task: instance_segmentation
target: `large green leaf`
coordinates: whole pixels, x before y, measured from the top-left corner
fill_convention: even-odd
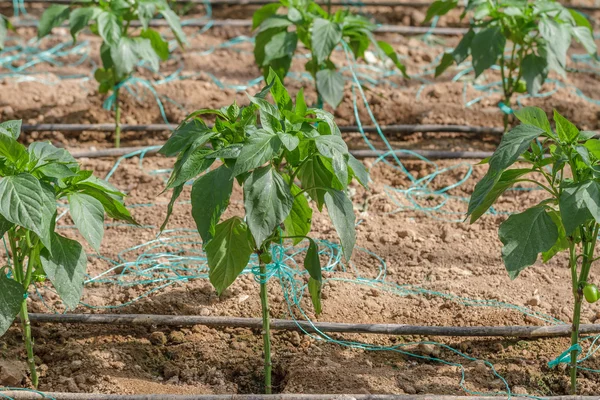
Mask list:
[[[50,226],[47,224],[54,216],[56,209],[56,205],[54,199],[54,193],[50,192],[48,187],[41,185],[39,181],[31,175],[26,173],[23,173],[18,175],[5,177],[0,182],[0,212],[6,220],[30,230],[37,234],[44,245],[49,246],[51,238]]]
[[[556,225],[558,229],[558,238],[554,245],[549,250],[542,253],[542,260],[545,264],[551,259],[558,253],[568,248],[570,243],[567,237],[565,229],[559,212],[553,210],[549,210],[548,213]]]
[[[231,285],[248,264],[253,250],[251,246],[251,237],[249,233],[247,225],[238,217],[233,217],[221,223],[216,226],[214,238],[205,246],[209,267],[209,278],[219,295]]]
[[[544,130],[548,135],[552,135],[552,130],[547,116],[545,112],[541,109],[537,107],[524,107],[515,111],[515,115],[519,121],[525,124],[532,125]]]
[[[294,183],[291,188],[291,193],[294,197],[293,205],[288,215],[283,223],[285,228],[285,236],[291,236],[294,245],[300,243],[306,235],[310,232],[312,223],[312,217],[313,211],[308,202],[304,194],[301,194],[301,189],[297,186]]]
[[[521,72],[527,87],[528,93],[534,95],[538,93],[542,86],[548,74],[548,65],[546,59],[531,53],[524,57],[521,63]]]
[[[517,179],[533,170],[529,169],[513,169],[502,172],[490,169],[483,179],[478,182],[470,199],[468,209],[467,215],[471,217],[469,222],[473,223],[483,215],[507,189],[514,185]]]
[[[51,244],[51,256],[47,248],[40,253],[40,259],[45,272],[47,276],[63,301],[67,308],[74,309],[78,304],[82,294],[87,264],[87,258],[82,246],[78,242],[53,233]]]
[[[209,168],[215,160],[214,158],[206,158],[207,155],[212,153],[212,151],[204,147],[196,147],[192,146],[184,152],[180,154],[176,163],[175,164],[174,169],[167,183],[166,190],[179,186],[194,178]]]
[[[95,250],[99,252],[101,243],[104,235],[104,208],[101,202],[95,198],[89,195],[81,193],[71,193],[68,197],[70,209],[70,213],[75,225],[83,237]]]
[[[324,197],[325,204],[327,208],[328,213],[341,241],[344,258],[349,261],[353,252],[356,239],[355,224],[355,216],[352,202],[343,191],[335,190],[332,189],[327,191]]]
[[[578,128],[572,123],[561,115],[554,109],[554,119],[556,126],[556,132],[558,136],[561,141],[566,143],[570,143],[574,141],[578,138],[580,132]]]
[[[409,77],[406,71],[406,67],[400,60],[398,56],[390,44],[384,41],[377,41],[377,44],[380,49],[394,64],[402,73],[404,77],[408,79]]]
[[[566,232],[569,236],[578,226],[593,218],[600,223],[600,183],[590,180],[565,187],[562,191],[559,201],[560,212]]]
[[[244,186],[244,203],[246,214],[246,219],[257,248],[261,247],[263,243],[286,218],[293,206],[294,200],[289,187],[280,174],[269,165],[255,170],[246,180]]]
[[[194,118],[187,121],[177,128],[170,137],[165,144],[159,151],[159,153],[168,157],[172,157],[178,154],[182,151],[189,145],[200,137],[206,137],[206,142],[215,133],[211,130],[199,119]]]
[[[128,76],[133,70],[139,59],[135,50],[136,44],[134,39],[127,37],[121,37],[116,45],[111,45],[110,52],[116,71],[118,77],[120,78]]]
[[[144,30],[143,30],[140,36],[149,40],[154,51],[160,58],[161,60],[166,61],[169,57],[169,48],[168,44],[162,37],[158,31],[149,28]]]
[[[0,269],[0,336],[4,335],[10,327],[20,310],[21,305],[25,300],[25,292],[21,284],[9,278]]]
[[[471,53],[473,61],[473,66],[476,77],[495,64],[499,57],[503,56],[506,40],[499,26],[491,26],[493,27],[486,28],[475,34],[471,44]]]
[[[261,63],[266,66],[275,60],[285,57],[293,57],[296,49],[298,38],[296,33],[283,31],[272,36],[268,42],[264,45],[264,59]]]
[[[0,131],[1,132],[8,132],[13,139],[18,140],[19,137],[21,132],[22,120],[8,120],[1,123],[0,124],[0,128],[4,131]]]
[[[49,34],[54,27],[58,27],[65,21],[69,18],[70,10],[68,5],[53,4],[48,7],[44,12],[41,17],[38,23],[38,38],[41,38]]]
[[[71,13],[69,17],[69,21],[70,31],[74,41],[76,40],[76,35],[82,30],[87,27],[91,20],[95,18],[101,11],[98,7],[80,7],[74,9]]]
[[[332,172],[324,164],[322,159],[318,156],[314,156],[303,164],[299,172],[298,176],[302,182],[302,186],[310,196],[312,200],[316,202],[319,210],[321,210],[325,201],[325,194],[327,190],[321,188],[333,188],[339,190],[343,190],[343,185],[339,182],[337,180]]]
[[[564,69],[566,68],[567,58],[567,52],[571,42],[571,33],[567,25],[568,24],[561,23],[549,18],[542,18],[542,19],[539,25],[539,32],[546,42],[545,50],[549,67],[561,74],[564,75]]]
[[[348,165],[359,182],[362,185],[367,189],[370,180],[369,173],[363,163],[355,158],[352,154],[348,154]]]
[[[540,206],[536,206],[522,213],[511,215],[506,221],[502,223],[499,229],[499,237],[504,246],[502,250],[502,255],[505,266],[511,279],[516,278],[523,269],[535,263],[539,253],[545,252],[551,249],[558,239],[558,228],[544,207]]]
[[[545,130],[533,125],[525,124],[520,124],[503,135],[500,144],[497,149],[491,157],[489,163],[491,169],[498,170],[503,170],[511,165],[529,148],[531,141],[537,138],[537,137],[547,135]]]
[[[132,48],[136,56],[141,60],[148,63],[153,71],[158,71],[159,67],[160,58],[153,46],[151,39],[146,38],[142,37],[134,37],[133,40],[133,44]]]
[[[77,184],[77,188],[81,190],[82,192],[95,198],[101,202],[106,213],[112,218],[128,222],[134,225],[138,225],[138,223],[132,218],[130,213],[124,205],[121,198],[118,197],[109,193],[104,189],[88,183]]]
[[[254,12],[252,19],[252,29],[255,29],[261,25],[263,21],[272,16],[276,14],[277,10],[282,6],[279,2],[267,4],[263,6]]]
[[[442,16],[446,14],[451,10],[458,6],[458,0],[436,0],[430,5],[427,11],[425,21],[423,22],[429,22],[433,17],[438,16]]]
[[[246,145],[241,150],[240,154],[237,159],[233,171],[233,175],[236,176],[249,171],[260,166],[274,158],[280,151],[282,143],[278,136],[278,135],[267,132],[264,130],[253,130]]]
[[[0,134],[0,156],[5,158],[15,165],[25,165],[28,161],[28,156],[27,149],[10,136],[2,134]]]
[[[162,15],[169,25],[177,40],[180,46],[187,44],[187,39],[183,31],[180,20],[176,13],[169,8],[165,7],[160,10],[160,14]]]
[[[473,29],[469,29],[469,30],[463,37],[452,53],[452,57],[457,64],[461,64],[471,53],[471,45],[475,36]]]
[[[205,245],[209,242],[215,234],[215,228],[219,222],[220,218],[222,214],[228,206],[233,186],[233,178],[231,169],[223,165],[205,174],[196,180],[192,188],[191,198],[192,208],[192,215],[195,221],[200,235]]]
[[[339,105],[343,98],[344,92],[344,80],[342,75],[338,71],[331,69],[325,69],[317,72],[316,77],[316,85],[319,92],[325,102],[335,108]]]
[[[312,51],[316,59],[318,64],[321,64],[327,60],[334,49],[342,38],[342,31],[339,24],[322,18],[316,18],[313,23],[312,28]]]
[[[117,16],[107,11],[104,11],[98,15],[97,20],[98,26],[98,30],[99,34],[106,43],[111,46],[116,46],[119,44],[122,34],[121,27],[118,20]],[[116,61],[115,57],[116,56],[112,55],[114,61]]]
[[[270,92],[277,105],[278,109],[281,111],[287,110],[292,112],[293,106],[292,100],[287,90],[275,72],[271,70],[268,76],[267,81],[271,87],[270,88]]]

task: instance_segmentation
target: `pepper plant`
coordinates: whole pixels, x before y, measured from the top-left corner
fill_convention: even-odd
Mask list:
[[[55,232],[58,201],[68,201],[70,214],[82,237],[98,252],[103,237],[105,212],[113,218],[136,224],[122,202],[124,195],[105,181],[95,178],[90,171],[80,169],[78,163],[66,150],[57,148],[47,142],[34,142],[28,148],[17,142],[21,127],[21,121],[8,121],[0,124],[0,234],[8,245],[6,264],[0,268],[0,335],[5,334],[18,314],[20,317],[32,383],[36,388],[38,383],[27,303],[29,287],[48,278],[67,308],[76,308],[82,294],[87,261],[87,257],[82,245]]]
[[[476,186],[469,203],[468,212],[471,224],[481,217],[507,189],[523,182],[533,183],[547,194],[544,200],[521,213],[512,215],[499,226],[499,237],[503,244],[502,257],[510,278],[515,279],[523,269],[535,263],[540,253],[545,263],[560,252],[568,250],[574,300],[571,341],[573,346],[578,345],[582,301],[584,297],[592,302],[598,299],[597,289],[590,281],[590,270],[595,259],[594,251],[600,227],[600,140],[594,138],[594,132],[582,131],[554,110],[555,132],[551,127],[546,115],[540,108],[525,107],[514,114],[522,123],[504,135],[498,148],[488,161],[489,167],[486,175]],[[576,393],[577,349],[571,352],[571,392]],[[517,168],[507,169],[518,162]]]
[[[119,103],[120,89],[131,76],[137,64],[141,62],[147,63],[154,71],[158,70],[160,60],[166,61],[170,55],[169,45],[156,30],[149,27],[149,23],[155,15],[160,14],[169,25],[178,43],[182,46],[187,42],[177,14],[173,12],[166,0],[87,0],[83,2],[75,2],[71,5],[52,5],[43,13],[38,26],[38,37],[41,38],[49,34],[53,29],[68,20],[71,33],[75,41],[79,32],[88,27],[95,34],[101,37],[103,41],[99,51],[103,67],[96,69],[94,76],[99,84],[99,92],[103,95],[112,91],[115,114],[115,147],[120,147],[120,125],[121,111]],[[132,22],[139,22],[140,28],[132,26]]]
[[[566,8],[554,0],[538,0],[534,1],[520,0],[469,0],[461,17],[470,16],[470,28],[454,50],[445,53],[435,71],[436,78],[453,64],[462,64],[470,55],[475,76],[479,76],[485,71],[497,65],[500,70],[504,105],[508,107],[504,117],[504,129],[508,128],[511,99],[514,94],[527,92],[533,95],[538,93],[551,69],[564,77],[567,66],[567,52],[574,38],[581,43],[588,54],[596,55],[597,49],[591,25],[587,18],[575,10]],[[459,0],[437,0],[427,10],[426,22],[436,16],[444,15],[457,6]]]
[[[344,78],[330,57],[338,44],[349,46],[355,58],[362,58],[372,43],[378,52],[392,60],[395,66],[407,77],[405,68],[389,43],[375,40],[373,33],[376,26],[364,17],[340,10],[333,14],[325,10],[312,0],[280,0],[280,2],[268,4],[257,10],[253,16],[253,29],[258,29],[254,50],[255,60],[262,69],[265,77],[272,68],[282,81],[289,70],[299,41],[310,51],[310,58],[305,67],[315,81],[318,98],[318,104],[321,108],[323,100],[335,109],[343,98],[344,86]],[[276,13],[283,7],[287,9],[285,14]]]
[[[256,96],[249,96],[250,105],[241,109],[235,104],[219,110],[200,110],[193,113],[178,127],[160,151],[165,156],[178,156],[166,189],[174,189],[163,230],[186,181],[194,180],[191,194],[192,214],[203,242],[203,247],[207,255],[210,281],[219,294],[232,284],[248,265],[253,253],[259,262],[264,348],[265,392],[271,393],[271,366],[269,308],[267,294],[267,268],[274,266],[271,251],[271,246],[289,239],[294,245],[306,239],[308,244],[304,265],[310,277],[308,287],[316,312],[320,313],[321,268],[317,243],[310,237],[312,210],[310,200],[321,210],[325,206],[341,241],[344,257],[349,260],[355,244],[355,217],[352,203],[344,191],[353,177],[366,186],[370,177],[363,165],[350,154],[332,115],[320,109],[307,108],[302,90],[298,94],[294,105],[290,96],[275,73],[271,71],[267,80],[270,84]],[[221,222],[221,217],[229,205],[230,197],[236,183],[243,189],[245,216],[233,216]],[[213,127],[209,128],[200,116],[206,114],[217,116]],[[269,92],[275,101],[274,105],[265,98]]]

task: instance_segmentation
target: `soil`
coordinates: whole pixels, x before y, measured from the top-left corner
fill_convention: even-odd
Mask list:
[[[531,190],[515,190],[503,196],[496,208],[497,215],[486,215],[474,226],[460,221],[467,205],[459,198],[467,198],[487,167],[471,165],[471,161],[405,162],[411,177],[382,162],[365,160],[373,179],[369,192],[355,185],[351,189],[359,221],[357,247],[351,265],[338,264],[325,274],[323,313],[316,317],[306,296],[299,301],[308,318],[318,321],[468,326],[489,325],[545,325],[550,318],[569,323],[572,302],[566,256],[559,255],[546,264],[537,263],[511,282],[501,262],[497,227],[507,214],[540,201],[544,194]],[[331,334],[330,339],[294,333],[273,332],[275,389],[282,393],[356,393],[457,394],[505,391],[540,396],[567,394],[569,382],[564,364],[551,370],[546,364],[570,346],[567,338],[531,340],[351,335]],[[97,392],[129,394],[258,393],[262,391],[262,340],[258,330],[196,327],[183,329],[110,326],[48,325],[33,326],[43,391]],[[188,186],[176,207],[162,244],[155,242],[169,199],[162,171],[172,167],[173,160],[157,156],[122,160],[111,181],[129,195],[127,202],[142,228],[109,223],[99,257],[88,248],[90,277],[109,271],[102,279],[122,284],[88,283],[79,313],[105,312],[260,317],[259,285],[246,273],[219,298],[206,279],[193,277],[205,272],[190,210]],[[177,123],[191,110],[248,102],[243,91],[219,88],[212,76],[230,85],[244,85],[261,74],[253,64],[252,45],[247,43],[202,54],[227,39],[252,34],[248,29],[216,27],[197,37],[189,28],[190,48],[163,65],[162,73],[168,76],[183,67],[181,74],[190,78],[157,85],[168,119]],[[73,65],[80,56],[63,59],[64,65],[37,64],[30,70],[38,72],[26,80],[10,75],[1,80],[0,105],[3,119],[23,118],[27,123],[110,123],[113,114],[101,108],[104,98],[97,93],[94,79],[63,79],[68,75],[88,75],[93,63],[98,63],[98,40],[83,34],[79,43],[89,42],[89,57],[80,65]],[[483,94],[467,82],[452,82],[455,71],[434,82],[429,75],[408,81],[394,74],[382,84],[368,87],[366,97],[379,124],[431,123],[501,126],[502,116],[496,105],[500,98],[497,92],[466,108],[462,90],[469,101]],[[584,129],[598,129],[600,106],[575,93],[573,86],[592,98],[598,89],[597,78],[594,72],[573,72],[564,83],[571,84],[548,97],[523,99],[523,104],[557,109]],[[498,137],[488,136],[414,134],[388,136],[394,147],[451,150],[494,150]],[[452,185],[472,171],[470,179],[447,193],[453,195],[438,213],[413,209],[401,190],[411,187],[411,181],[432,174],[436,168],[447,169],[433,180],[429,188],[438,189]],[[456,43],[456,38],[443,38],[443,45],[397,35],[385,35],[405,61],[412,76],[421,72],[447,47]],[[0,379],[12,370],[10,386],[28,387],[19,328],[15,326],[0,340]],[[23,141],[49,140],[72,149],[111,147],[111,136],[104,133],[32,132]],[[140,97],[123,95],[124,123],[143,124],[164,122],[153,97],[142,90]],[[181,277],[162,290],[159,283],[132,284],[132,270],[148,267],[147,258],[168,270],[176,267]],[[286,293],[276,278],[269,281],[272,317],[303,318],[298,307],[288,308]],[[64,312],[61,303],[49,286],[41,285],[28,301],[33,312]],[[163,134],[125,133],[123,146],[159,144],[169,135]],[[336,234],[326,215],[316,214],[312,222],[316,238],[335,241]],[[339,125],[356,124],[349,83],[346,97],[335,113]],[[580,394],[600,394],[600,381],[594,372],[580,371]],[[83,159],[82,163],[102,177],[112,170],[114,159]],[[287,79],[292,94],[304,86],[310,102],[316,101],[309,79]],[[431,192],[417,199],[421,207],[435,208],[443,199]],[[226,217],[242,213],[241,192],[237,187]],[[66,30],[57,29],[54,36],[41,44],[45,49],[69,39]],[[582,323],[594,322],[600,315],[598,305],[585,305]],[[65,235],[77,238],[68,215],[58,222]],[[232,18],[248,17],[248,8],[240,7],[219,15]],[[365,346],[343,346],[339,341],[361,342],[385,351],[368,351]],[[370,126],[368,112],[359,104],[358,111],[363,123]],[[353,148],[365,147],[361,137],[347,137]],[[598,370],[600,360],[593,355],[584,366]],[[296,60],[291,70],[299,76],[303,69],[302,60]],[[143,279],[160,279],[161,271],[151,270]],[[185,257],[182,264],[166,255],[166,251]],[[25,40],[35,33],[29,29],[17,29]],[[140,69],[140,75],[154,80],[162,77]],[[499,78],[491,73],[478,83],[493,82]],[[334,61],[345,65],[344,53],[337,53]],[[259,90],[260,83],[247,88],[250,94]],[[553,90],[554,83],[547,83],[543,90]],[[390,14],[388,22],[399,22]],[[418,14],[407,23],[419,21]]]

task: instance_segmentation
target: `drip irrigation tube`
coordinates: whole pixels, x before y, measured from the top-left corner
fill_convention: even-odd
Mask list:
[[[385,0],[379,1],[371,1],[333,0],[330,4],[333,6],[347,6],[364,7],[375,6],[406,7],[425,8],[431,6],[432,1],[389,1]],[[187,4],[196,4],[200,5],[209,3],[211,6],[218,5],[255,5],[259,6],[278,2],[271,0],[173,0],[173,2]],[[574,9],[590,11],[600,10],[600,6],[577,4],[568,4],[562,3],[563,6]],[[78,0],[23,0],[27,3],[44,3],[67,4],[76,3]],[[324,5],[330,3],[324,1],[318,1],[317,3]],[[2,0],[0,3],[7,3],[12,2],[12,0]],[[457,8],[464,8],[464,5],[458,3]]]
[[[278,330],[313,332],[326,332],[372,334],[400,335],[447,336],[460,337],[507,337],[530,338],[565,337],[571,335],[571,325],[535,326],[485,326],[465,327],[443,326],[424,326],[397,324],[357,324],[322,322],[314,322],[274,319],[271,323],[271,329]],[[183,316],[140,314],[45,314],[31,313],[30,318],[31,322],[44,323],[64,323],[137,325],[186,326],[201,325],[215,327],[232,327],[256,329],[262,329],[262,319],[258,318]],[[600,324],[583,324],[580,329],[582,334],[600,333]]]
[[[395,150],[394,153],[399,159],[418,159],[417,155],[430,159],[483,159],[491,156],[493,152],[477,151],[447,151],[410,149],[412,150]],[[144,147],[130,147],[114,148],[90,151],[75,151],[71,154],[76,158],[92,158],[115,157],[124,156],[136,152],[144,151],[144,154],[149,155],[156,154],[159,148],[143,146]],[[384,150],[368,150],[350,150],[350,153],[357,158],[374,158],[386,155],[391,155],[391,152]]]
[[[381,126],[380,128],[383,133],[435,133],[439,132],[450,133],[496,134],[503,134],[503,128],[485,127],[480,127],[464,125],[435,125],[395,125]],[[73,132],[91,131],[110,132],[114,131],[116,125],[108,123],[104,124],[48,124],[26,125],[22,125],[22,131],[27,132],[31,132],[35,131],[42,132],[50,131]],[[121,125],[121,132],[160,132],[174,129],[177,125],[168,124],[130,125]],[[360,132],[359,126],[354,125],[340,127],[341,132],[348,133]],[[367,133],[373,133],[378,132],[376,126],[363,126],[363,131]]]
[[[239,395],[235,394],[227,395],[172,395],[168,394],[136,395],[97,394],[87,393],[38,393],[26,391],[2,391],[1,394],[16,400],[39,400],[43,399],[66,400],[485,400],[506,399],[506,396],[463,396],[441,395],[410,395],[376,394],[285,394],[265,395],[255,394]],[[587,400],[598,399],[598,396],[543,396],[548,400]],[[519,395],[512,395],[513,398],[519,398]]]

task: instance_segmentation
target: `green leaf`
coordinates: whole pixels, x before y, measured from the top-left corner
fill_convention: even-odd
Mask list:
[[[68,197],[70,208],[70,213],[76,227],[87,242],[99,253],[100,247],[104,234],[104,207],[100,201],[89,195],[81,193],[70,193]]]
[[[298,38],[296,32],[288,32],[284,31],[273,35],[266,45],[264,47],[264,60],[262,61],[262,65],[268,65],[275,60],[277,60],[286,57],[293,57],[297,46]]]
[[[276,14],[277,10],[281,7],[281,3],[271,3],[263,6],[254,12],[252,19],[252,29],[254,30],[259,26],[268,18]]]
[[[307,111],[310,113],[315,114],[316,118],[326,123],[329,128],[329,134],[338,136],[342,136],[339,128],[335,122],[334,116],[330,113],[326,111],[321,109],[312,108]]]
[[[47,223],[53,218],[56,210],[56,205],[54,201],[54,193],[48,193],[49,188],[41,185],[39,181],[33,176],[27,173],[23,173],[18,175],[5,177],[0,181],[0,212],[6,220],[32,231],[37,234],[44,245],[49,247],[50,243],[50,227]],[[50,205],[46,200],[52,199]]]
[[[100,9],[96,7],[81,7],[79,8],[75,8],[70,14],[69,21],[70,31],[74,41],[76,41],[76,37],[79,32],[88,26],[89,22],[97,16],[100,11]]]
[[[233,186],[233,178],[231,169],[223,165],[199,177],[193,185],[191,194],[192,212],[193,217],[200,235],[205,245],[210,242],[215,233],[215,229],[219,221],[222,214],[228,206]]]
[[[317,72],[316,77],[316,85],[319,93],[325,102],[335,108],[339,105],[343,98],[344,92],[344,80],[342,75],[337,70],[325,69]]]
[[[138,62],[139,58],[135,49],[136,47],[136,42],[134,39],[127,37],[121,37],[119,40],[117,45],[111,46],[110,51],[117,75],[120,79],[129,75],[133,70]]]
[[[459,1],[455,0],[435,0],[430,6],[427,11],[425,21],[423,22],[429,22],[433,17],[438,16],[442,16],[446,14],[453,9],[457,7]]]
[[[568,10],[576,25],[580,27],[584,27],[587,28],[590,32],[594,32],[592,26],[590,22],[585,15],[578,11],[574,9],[569,8]]]
[[[252,132],[247,143],[242,149],[233,169],[233,175],[236,176],[256,168],[273,159],[276,154],[278,154],[281,148],[281,141],[277,135],[269,133],[263,130],[257,130]]]
[[[600,159],[600,140],[596,139],[591,139],[587,141],[586,140],[585,146],[588,150],[596,159]]]
[[[524,57],[521,63],[521,72],[527,86],[528,93],[534,95],[538,93],[546,79],[548,72],[548,65],[546,59],[531,53]]]
[[[262,247],[264,241],[273,233],[274,229],[284,221],[290,212],[294,202],[294,198],[291,193],[290,188],[281,175],[269,165],[255,170],[246,180],[244,186],[244,203],[246,214],[246,219],[257,248]]]
[[[106,43],[112,47],[118,45],[122,36],[121,29],[117,16],[107,11],[103,11],[97,16],[98,30],[99,34]],[[114,61],[116,61],[115,56],[111,54]]]
[[[293,105],[292,100],[288,92],[277,75],[273,70],[270,70],[268,76],[267,81],[271,87],[270,92],[278,107],[280,111],[286,110],[290,111],[293,109]]]
[[[302,89],[301,87],[296,96],[295,113],[297,115],[301,117],[303,117],[306,115],[307,107],[304,96],[303,87]]]
[[[169,179],[165,191],[184,184],[208,169],[212,165],[215,160],[214,158],[205,158],[209,154],[213,152],[209,149],[204,147],[192,146],[182,153],[181,153],[176,163],[172,174]]]
[[[156,54],[160,57],[160,59],[164,61],[168,60],[169,56],[169,48],[168,44],[162,37],[159,32],[149,28],[141,32],[141,37],[149,40],[152,48]]]
[[[566,143],[571,143],[577,139],[579,135],[579,130],[576,126],[561,115],[554,109],[554,121],[556,125],[556,132],[560,140]]]
[[[367,188],[370,180],[369,173],[363,163],[358,160],[350,153],[348,156],[348,165],[357,179],[361,185]]]
[[[475,72],[475,76],[478,77],[481,73],[495,64],[499,57],[503,56],[506,40],[499,26],[491,26],[493,27],[486,28],[475,34],[471,44],[471,53],[473,61],[473,67]]]
[[[52,283],[57,292],[67,308],[72,309],[76,308],[81,298],[83,289],[87,264],[87,257],[82,247],[78,242],[53,233],[51,244],[51,255],[48,249],[43,249],[40,255],[41,264],[48,278]]]
[[[560,212],[566,232],[569,236],[578,226],[593,218],[600,223],[600,183],[591,180],[571,185],[563,188],[559,201]]]
[[[27,151],[25,147],[10,136],[4,134],[0,134],[0,157],[3,157],[15,165],[23,165],[27,163],[29,157]]]
[[[22,120],[9,120],[1,123],[0,124],[0,128],[1,128],[10,134],[10,135],[13,139],[18,140],[19,137],[21,132]]]
[[[0,50],[4,50],[5,46],[5,43],[9,29],[13,29],[12,25],[9,20],[4,17],[5,16],[0,16]]]
[[[53,4],[46,9],[42,15],[38,23],[38,38],[41,38],[50,34],[52,29],[61,25],[65,21],[69,18],[70,10],[68,5],[63,5]]]
[[[524,107],[514,112],[517,119],[524,124],[532,125],[544,130],[549,135],[553,135],[549,120],[545,112],[541,108],[535,107]]]
[[[562,75],[564,75],[564,69],[566,68],[567,58],[567,51],[571,42],[571,34],[566,24],[562,24],[552,19],[546,18],[543,17],[539,25],[539,32],[546,42],[546,55],[549,67],[553,69]]]
[[[390,44],[384,41],[377,41],[378,46],[383,52],[394,64],[402,73],[404,77],[408,79],[409,77],[407,74],[405,65],[401,62],[396,53]]]
[[[283,223],[285,230],[285,236],[293,236],[292,240],[294,245],[296,245],[301,242],[306,235],[310,232],[312,221],[312,209],[309,205],[308,201],[305,196],[301,194],[301,189],[294,184],[290,188],[292,196],[294,197],[294,201],[290,211]]]
[[[233,217],[221,223],[216,226],[214,238],[209,242],[205,246],[209,267],[209,278],[219,295],[228,287],[232,284],[239,275],[247,266],[253,251],[251,244],[251,238],[246,224],[238,217]]]
[[[312,30],[312,51],[319,65],[329,59],[330,54],[341,40],[342,38],[342,33],[339,24],[333,22],[322,18],[316,18],[313,23]]]
[[[343,188],[342,184],[336,180],[334,175],[323,163],[322,158],[318,156],[314,156],[303,164],[299,172],[298,176],[302,182],[302,186],[313,200],[317,203],[319,210],[322,210],[323,205],[325,202],[325,195],[327,190],[321,188],[332,188],[342,190]]]
[[[281,141],[285,148],[289,151],[291,151],[295,150],[300,142],[300,140],[298,137],[291,134],[278,132],[278,135]]]
[[[172,157],[178,154],[194,141],[200,136],[207,136],[214,135],[213,131],[207,128],[205,124],[199,119],[193,118],[180,125],[173,133],[162,148],[161,148],[158,153],[168,157]]]
[[[499,229],[499,237],[504,246],[502,250],[502,255],[506,268],[511,279],[515,279],[523,269],[535,263],[539,253],[545,252],[551,249],[558,239],[558,228],[544,207],[540,206],[536,206],[522,213],[511,215],[506,221],[502,223]]]
[[[304,267],[309,273],[312,278],[320,283],[322,280],[322,276],[321,265],[319,255],[319,251],[318,247],[316,243],[312,238],[308,238],[309,244],[306,254],[304,262]]]
[[[81,190],[82,192],[91,196],[100,201],[102,204],[106,213],[112,218],[128,222],[134,225],[139,225],[132,217],[120,198],[116,198],[108,193],[105,190],[86,183],[77,185],[77,188]]]
[[[25,294],[26,294],[21,284],[7,277],[4,272],[0,270],[0,336],[4,335],[11,326],[20,310],[22,302],[26,301]]]
[[[452,54],[447,52],[445,53],[444,53],[440,62],[436,68],[435,71],[435,77],[437,78],[447,69],[454,64],[454,58]]]
[[[344,140],[340,136],[330,135],[322,135],[318,136],[314,139],[316,147],[320,154],[328,158],[333,158],[337,154],[348,154],[348,148]]]
[[[503,135],[499,146],[490,159],[489,163],[492,170],[504,170],[514,163],[530,146],[530,142],[540,136],[544,136],[546,131],[536,126],[527,124],[520,124]]]
[[[566,232],[561,219],[559,212],[555,211],[548,211],[548,213],[556,225],[558,229],[558,238],[557,240],[550,250],[546,251],[542,253],[542,262],[546,263],[555,256],[559,252],[569,248],[569,241],[566,235]]]
[[[260,25],[259,34],[273,29],[275,33],[277,30],[282,31],[287,31],[283,28],[286,28],[294,24],[286,18],[288,17],[281,15],[275,15],[263,21]],[[273,32],[270,36],[274,36]]]
[[[160,228],[160,231],[163,232],[168,224],[169,220],[171,216],[176,202],[183,190],[184,184],[180,184],[182,185],[176,186],[173,190],[173,192],[171,198],[167,207],[167,214]]]
[[[187,43],[187,39],[183,30],[181,26],[180,20],[175,12],[168,8],[164,8],[160,10],[160,13],[170,26],[171,30],[175,36],[176,40],[178,41],[179,45],[183,47]]]
[[[341,241],[344,258],[349,261],[353,252],[356,239],[355,224],[355,216],[352,202],[343,191],[335,190],[332,189],[327,191],[324,197],[325,204],[327,208],[328,213]]]
[[[469,30],[463,37],[457,46],[452,53],[454,60],[457,64],[461,64],[471,53],[471,45],[475,36],[473,29],[469,29]]]
[[[597,50],[597,46],[593,36],[593,32],[586,27],[573,27],[572,30],[573,35],[577,40],[577,41],[583,45],[586,51],[590,54],[596,54]]]
[[[529,169],[513,169],[502,172],[490,169],[483,179],[476,184],[474,191],[470,199],[467,214],[470,218],[470,223],[473,223],[483,215],[507,189],[511,187],[515,184],[517,179],[533,170]]]
[[[5,219],[1,214],[0,217],[0,237],[3,237],[5,233],[9,231],[14,225],[14,224]]]

